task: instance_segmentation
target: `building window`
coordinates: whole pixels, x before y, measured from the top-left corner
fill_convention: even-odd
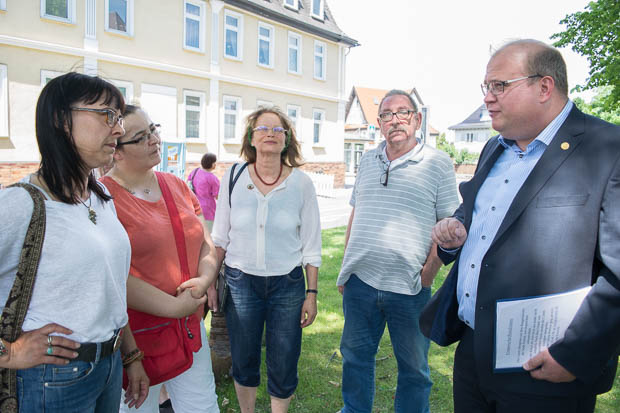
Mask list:
[[[287,105],[287,115],[291,122],[297,134],[296,135],[298,140],[301,141],[299,125],[301,110],[300,106],[294,105]]]
[[[9,111],[8,110],[8,73],[7,66],[0,64],[0,136],[5,137],[9,135],[8,126]]]
[[[302,57],[302,38],[298,33],[288,32],[288,73],[301,74],[302,72],[302,65],[301,61]]]
[[[321,141],[321,137],[324,119],[325,117],[325,111],[317,109],[313,109],[313,143],[318,145]]]
[[[235,139],[237,130],[236,129],[240,113],[241,99],[237,97],[223,96],[224,116],[223,122],[224,132],[224,139],[230,141]]]
[[[466,142],[473,142],[474,134],[472,133],[467,133],[466,136]]]
[[[299,6],[298,4],[298,0],[283,0],[283,5],[288,8],[295,10],[298,10]]]
[[[195,1],[185,0],[184,3],[184,47],[188,49],[204,52],[204,34],[206,22],[205,19],[205,10],[204,3]]]
[[[324,12],[324,1],[322,0],[311,0],[311,16],[317,18],[321,20],[323,20]]]
[[[204,130],[203,126],[205,93],[200,92],[188,91],[184,91],[185,122],[185,138],[192,139],[201,138],[203,135],[202,131]]]
[[[364,150],[364,145],[362,144],[355,144],[354,159],[354,173],[357,173],[361,160],[362,155]]]
[[[243,18],[240,14],[234,13],[227,10],[226,9],[224,18],[225,20],[225,28],[224,26],[225,34],[225,43],[224,48],[226,57],[238,60],[242,60],[242,56]]]
[[[258,65],[273,68],[274,33],[274,27],[265,23],[259,22],[258,25]]]
[[[326,76],[326,44],[319,41],[314,41],[314,79],[325,80]]]
[[[41,17],[70,23],[75,23],[76,7],[76,0],[41,0]]]
[[[346,168],[346,172],[351,173],[352,171],[351,167],[352,149],[352,144],[350,143],[344,143],[344,155]]]
[[[257,107],[261,107],[270,108],[274,106],[273,102],[268,101],[259,99],[257,99]]]
[[[54,78],[64,74],[63,72],[45,70],[41,70],[40,74],[41,76],[41,87],[44,87],[48,82]]]
[[[131,82],[120,80],[111,79],[110,82],[116,86],[120,91],[124,98],[126,105],[132,102],[134,94],[133,91],[133,83]]]
[[[107,31],[132,36],[133,34],[133,0],[106,0],[105,3],[106,10],[105,17],[105,27]]]
[[[6,10],[6,0],[0,0],[0,10]]]

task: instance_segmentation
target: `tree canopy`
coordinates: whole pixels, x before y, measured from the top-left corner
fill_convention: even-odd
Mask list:
[[[620,0],[599,0],[590,2],[583,11],[567,15],[560,23],[566,24],[566,31],[554,34],[550,37],[557,40],[553,46],[560,47],[571,46],[572,50],[588,58],[590,65],[589,77],[584,85],[577,85],[573,90],[579,91],[597,88],[603,86],[610,86],[609,90],[598,104],[606,111],[613,113],[618,113],[620,108],[620,56],[618,52],[620,48]]]

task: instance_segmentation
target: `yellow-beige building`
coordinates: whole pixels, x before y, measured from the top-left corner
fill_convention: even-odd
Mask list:
[[[294,120],[308,169],[335,175],[336,187],[344,183],[343,133],[347,96],[345,90],[345,67],[348,48],[359,45],[338,28],[325,0],[0,0],[0,183],[6,185],[36,168],[39,161],[34,124],[36,100],[44,84],[55,76],[73,70],[102,76],[118,86],[128,101],[142,105],[161,126],[164,140],[184,142],[187,149],[187,173],[207,151],[215,152],[222,168],[237,160],[243,135],[244,118],[259,105],[278,105]]]

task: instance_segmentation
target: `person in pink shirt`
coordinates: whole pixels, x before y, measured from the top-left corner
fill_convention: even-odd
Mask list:
[[[201,163],[202,168],[196,168],[189,175],[188,180],[190,187],[196,195],[200,203],[204,218],[206,221],[210,232],[212,230],[216,207],[216,201],[219,191],[220,183],[218,178],[212,173],[215,169],[217,159],[215,154],[211,153],[207,153],[202,156]]]

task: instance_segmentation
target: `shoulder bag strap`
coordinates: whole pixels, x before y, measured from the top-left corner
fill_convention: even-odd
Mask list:
[[[10,187],[23,187],[33,199],[33,210],[31,218],[26,234],[15,279],[0,318],[0,336],[10,342],[14,342],[21,334],[21,328],[27,312],[31,297],[40,259],[45,232],[46,213],[45,209],[44,198],[40,191],[30,184],[24,183],[16,183]],[[1,378],[0,389],[0,412],[17,413],[18,409],[17,400],[17,389],[16,370],[0,369]]]
[[[182,282],[189,280],[190,276],[189,267],[187,257],[187,252],[183,228],[182,222],[172,195],[166,182],[162,174],[158,172],[155,172],[168,212],[171,222],[181,269],[182,277]]]
[[[232,166],[230,175],[229,188],[229,206],[231,209],[231,198],[233,189],[236,183],[244,169],[248,166],[248,162],[247,162],[243,164],[235,176],[234,173],[237,165],[236,163]],[[234,174],[234,179],[233,180],[233,176]]]

